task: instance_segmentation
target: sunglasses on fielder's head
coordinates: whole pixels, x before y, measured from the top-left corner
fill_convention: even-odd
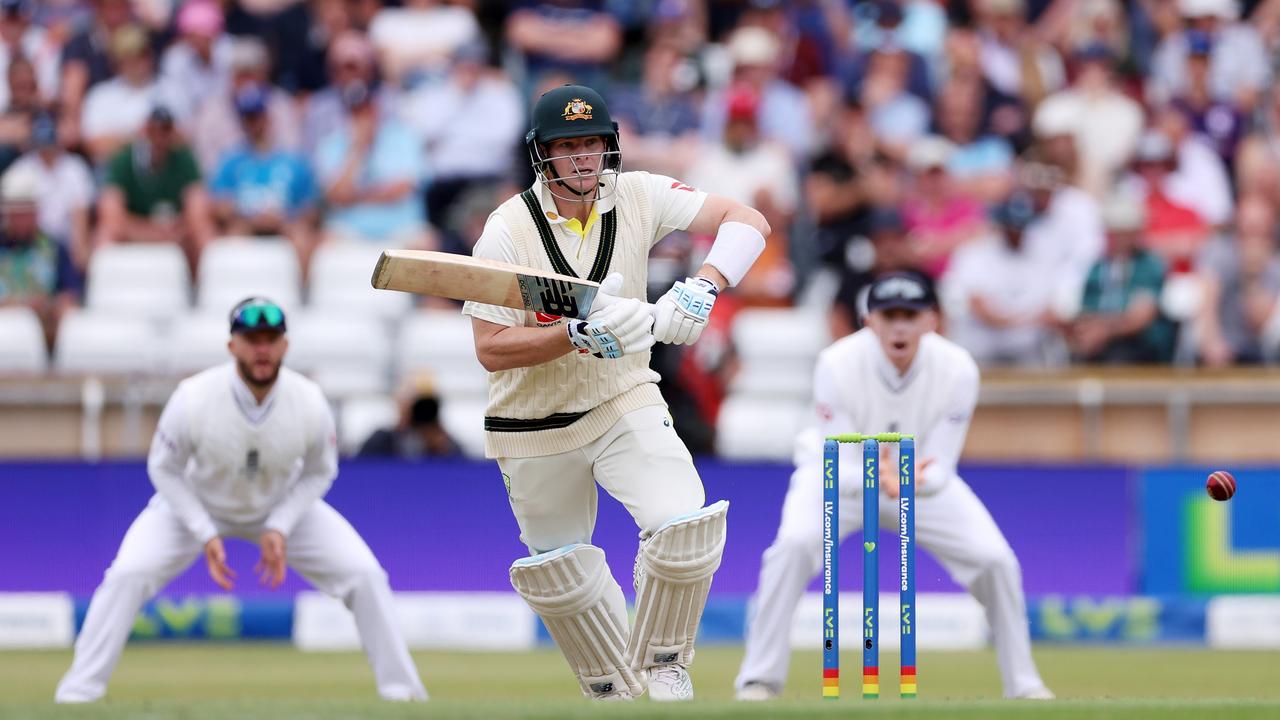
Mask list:
[[[230,314],[230,333],[247,332],[258,330],[270,330],[282,333],[286,331],[286,324],[284,312],[277,304],[264,298],[254,297],[242,301],[233,308]]]

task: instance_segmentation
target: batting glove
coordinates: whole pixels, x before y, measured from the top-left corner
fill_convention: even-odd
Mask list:
[[[657,342],[680,345],[691,345],[698,339],[707,324],[718,294],[717,286],[707,278],[693,277],[676,283],[655,305],[654,313],[655,317],[653,333]]]
[[[601,284],[602,293],[597,296],[594,308],[584,321],[571,321],[566,324],[570,342],[582,352],[586,352],[601,358],[615,359],[649,349],[654,343],[654,337],[651,331],[653,320],[651,306],[638,299],[617,297],[614,293],[620,290],[622,277],[614,273]]]

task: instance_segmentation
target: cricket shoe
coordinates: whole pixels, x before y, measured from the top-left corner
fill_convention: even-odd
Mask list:
[[[1056,697],[1053,692],[1046,687],[1043,686],[1020,694],[1013,699],[1030,700],[1054,700]]]
[[[741,701],[756,702],[773,700],[778,697],[778,693],[768,685],[758,682],[749,682],[736,691],[736,700]]]
[[[684,666],[675,664],[656,667],[650,670],[649,693],[652,700],[660,702],[685,701],[692,700],[694,695],[691,679],[687,670]]]

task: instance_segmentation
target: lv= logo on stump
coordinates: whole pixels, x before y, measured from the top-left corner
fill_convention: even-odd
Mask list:
[[[914,556],[915,534],[915,448],[913,436],[896,433],[884,433],[876,435],[839,435],[827,437],[824,445],[823,482],[823,698],[839,698],[839,446],[843,443],[861,443],[863,452],[863,611],[862,616],[863,654],[862,695],[868,699],[879,698],[879,471],[882,445],[896,444],[898,448],[898,500],[900,639],[899,693],[902,698],[914,698],[917,693],[915,613],[915,567]]]

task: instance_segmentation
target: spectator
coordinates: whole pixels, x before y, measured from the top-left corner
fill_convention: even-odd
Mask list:
[[[460,449],[441,424],[439,417],[440,403],[433,390],[424,388],[403,399],[400,403],[400,417],[396,427],[376,430],[361,446],[356,457],[392,457],[405,460],[416,460],[429,457],[452,457],[460,455]]]
[[[84,100],[80,129],[90,160],[96,165],[101,165],[139,132],[152,108],[163,103],[164,95],[154,76],[151,50],[146,32],[136,25],[127,25],[116,30],[111,37],[110,47],[113,64],[118,72],[117,76],[93,86]]]
[[[1077,179],[1081,188],[1098,200],[1107,196],[1119,172],[1127,166],[1144,125],[1143,109],[1117,88],[1114,72],[1115,59],[1110,48],[1102,43],[1095,43],[1076,49],[1076,76],[1070,87],[1045,99],[1036,110],[1035,118],[1037,122],[1056,116],[1065,117],[1065,127],[1073,136],[1079,165]]]
[[[1179,202],[1194,209],[1205,222],[1213,227],[1223,227],[1231,222],[1233,210],[1230,179],[1223,161],[1215,152],[1205,137],[1192,132],[1187,116],[1172,107],[1164,107],[1153,112],[1156,128],[1168,138],[1175,149],[1177,166],[1165,186],[1170,196]]]
[[[407,247],[426,247],[432,243],[426,231],[420,185],[425,177],[421,144],[409,129],[380,109],[371,89],[361,82],[345,85],[342,98],[347,116],[345,127],[327,136],[317,149],[315,164],[328,209],[325,219],[326,238],[342,238]]]
[[[908,146],[927,132],[929,125],[929,106],[919,97],[911,93],[908,88],[909,67],[913,57],[901,48],[888,41],[870,53],[866,63],[866,71],[859,85],[859,101],[868,114],[868,118],[879,142],[897,158],[904,157]]]
[[[192,145],[201,167],[217,168],[224,154],[244,144],[245,138],[234,100],[237,93],[248,87],[267,88],[267,112],[273,147],[300,152],[301,140],[298,112],[293,98],[281,88],[270,85],[270,62],[266,45],[258,38],[242,37],[233,39],[229,55],[230,77],[229,86],[211,95],[203,104],[193,122]]]
[[[951,79],[938,93],[932,118],[939,134],[954,146],[946,169],[962,192],[987,203],[994,203],[1008,196],[1013,187],[1013,148],[1005,138],[984,131],[984,97],[987,91],[980,78],[959,76]]]
[[[70,38],[62,52],[59,83],[59,92],[62,120],[71,145],[79,141],[83,103],[90,88],[111,78],[114,72],[111,51],[112,39],[118,30],[131,23],[132,15],[129,0],[90,0],[93,12],[91,25]]]
[[[37,96],[42,104],[50,102],[55,96],[58,77],[59,49],[53,37],[49,36],[42,27],[32,24],[31,17],[34,8],[31,0],[0,0],[0,76],[5,75],[11,62],[18,58],[24,58],[32,64],[34,78],[37,85]],[[9,99],[4,93],[5,88],[0,88],[0,106],[6,105]]]
[[[353,30],[351,14],[345,0],[304,0],[278,15],[272,21],[273,31],[265,38],[273,51],[276,71],[275,82],[285,90],[305,97],[322,90],[331,82],[329,60],[330,47],[334,38]]]
[[[852,243],[861,236],[865,241],[867,213],[874,200],[870,181],[880,175],[874,168],[876,149],[872,133],[860,106],[855,102],[845,105],[837,115],[830,147],[813,160],[804,179],[803,199],[807,202],[808,212],[814,223],[812,252],[822,263],[843,274],[848,263]]]
[[[224,25],[223,12],[215,0],[189,0],[177,11],[176,28],[179,35],[176,42],[168,47],[161,58],[160,69],[160,82],[165,86],[171,109],[181,121],[184,127],[189,125],[207,98],[218,96],[226,92],[230,75],[230,62],[233,43],[231,38],[223,33]]]
[[[692,62],[670,43],[656,39],[645,51],[641,77],[639,85],[621,89],[610,98],[610,110],[619,123],[621,136],[627,139],[628,166],[674,177],[684,177],[690,159],[699,152],[701,140],[699,130],[701,111],[700,99],[695,93],[699,73]]]
[[[335,37],[329,45],[327,59],[331,84],[306,98],[302,119],[302,148],[304,153],[315,162],[315,152],[321,141],[342,127],[346,121],[348,112],[344,104],[344,94],[357,85],[367,92],[372,92],[380,113],[389,116],[395,112],[397,99],[394,90],[378,83],[376,58],[373,47],[365,36],[355,31],[347,31]]]
[[[980,63],[983,76],[999,92],[1006,96],[1022,98],[1028,106],[1033,106],[1048,94],[1059,90],[1065,82],[1065,71],[1060,57],[1053,48],[1040,42],[1034,29],[1027,21],[1027,6],[1025,0],[979,0],[978,31],[980,42]]]
[[[89,213],[96,191],[90,168],[81,156],[68,152],[58,135],[56,120],[47,113],[36,117],[31,126],[30,144],[31,150],[14,163],[11,170],[32,178],[39,200],[38,224],[41,232],[68,247],[77,268],[82,272],[86,271],[91,247],[89,233]]]
[[[779,76],[777,68],[780,50],[778,39],[769,31],[759,27],[744,27],[734,32],[728,42],[728,52],[733,64],[733,84],[709,95],[705,104],[702,123],[705,140],[719,144],[727,124],[728,100],[731,89],[747,86],[754,90],[760,99],[759,127],[765,138],[783,143],[795,158],[806,158],[813,144],[814,129],[805,94]]]
[[[864,51],[881,46],[885,41],[890,41],[923,58],[931,68],[936,68],[941,62],[947,29],[947,17],[941,3],[931,0],[874,0],[870,2],[858,2],[853,9],[853,18],[855,23],[854,38],[857,48]]]
[[[1172,358],[1175,328],[1161,314],[1159,309],[1165,274],[1163,260],[1142,247],[1145,212],[1142,199],[1120,192],[1111,196],[1104,208],[1104,219],[1107,227],[1108,247],[1106,256],[1094,265],[1087,278],[1081,303],[1081,313],[1069,324],[1068,341],[1074,357],[1088,362],[1109,364],[1168,363]]]
[[[825,82],[834,64],[820,45],[820,40],[812,33],[802,31],[799,25],[806,11],[816,9],[804,7],[805,3],[786,3],[779,0],[751,0],[739,19],[739,27],[757,26],[768,30],[779,42],[779,73],[786,81],[803,90],[809,90],[813,84]],[[815,20],[819,23],[826,19],[821,10],[817,10]]]
[[[829,319],[833,339],[841,337],[860,329],[866,308],[866,294],[875,278],[882,273],[912,270],[916,267],[916,257],[908,238],[901,213],[892,207],[880,206],[868,211],[866,223],[867,234],[853,239],[850,244]],[[920,276],[931,285],[933,281],[921,272]]]
[[[934,279],[942,276],[955,249],[986,233],[984,209],[981,203],[958,192],[947,170],[954,148],[947,140],[937,136],[926,136],[914,144],[908,152],[905,165],[912,175],[912,186],[901,208],[918,267]]]
[[[173,116],[162,106],[157,106],[149,113],[140,135],[115,153],[107,163],[105,181],[97,206],[99,222],[94,246],[123,242],[174,243],[184,250],[194,271],[200,252],[213,236],[212,218],[207,193],[200,181],[200,174],[193,155],[176,133]]]
[[[1058,320],[1053,310],[1057,277],[1060,267],[1032,246],[1030,232],[1038,218],[1036,203],[1027,192],[1018,191],[992,212],[996,231],[989,237],[970,244],[958,250],[942,285],[950,337],[971,352],[978,363],[1007,363],[1042,366],[1059,364],[1064,360],[1056,331]]]
[[[728,116],[722,144],[715,146],[708,145],[688,170],[687,181],[695,187],[724,196],[759,210],[773,228],[764,253],[756,262],[751,273],[734,289],[748,303],[780,304],[787,301],[794,286],[794,276],[788,253],[788,230],[798,206],[798,177],[784,146],[762,138],[760,126],[761,99],[752,87],[743,85],[733,89],[728,99]]]
[[[647,20],[646,35],[646,46],[665,45],[684,55],[692,56],[700,52],[707,43],[708,31],[708,9],[705,3],[698,0],[658,0],[644,19]],[[636,7],[641,10],[640,16],[645,14],[643,4],[636,3]]]
[[[418,135],[431,164],[433,177],[425,192],[427,217],[443,229],[450,250],[470,253],[470,244],[477,238],[461,236],[459,228],[447,222],[448,210],[458,199],[477,188],[501,184],[510,167],[510,157],[522,140],[524,106],[516,86],[503,75],[492,71],[487,65],[488,51],[481,43],[460,46],[454,51],[450,73],[444,80],[421,86],[403,99],[403,121]]]
[[[1171,106],[1182,114],[1191,131],[1204,139],[1218,154],[1221,159],[1229,168],[1234,162],[1236,147],[1247,128],[1247,118],[1231,101],[1218,99],[1213,96],[1209,83],[1209,69],[1211,40],[1207,34],[1197,31],[1189,31],[1187,35],[1188,56],[1186,66],[1188,76],[1186,86],[1180,94],[1173,99]]]
[[[1276,252],[1276,210],[1266,199],[1251,196],[1242,199],[1237,209],[1233,232],[1220,235],[1206,245],[1199,255],[1197,265],[1204,292],[1197,320],[1198,355],[1204,364],[1211,367],[1220,367],[1235,363],[1256,363],[1275,356],[1277,298],[1280,293],[1280,259]]]
[[[1019,170],[1020,186],[1029,192],[1037,213],[1025,229],[1023,245],[1047,266],[1055,269],[1053,289],[1056,298],[1079,299],[1087,273],[1094,263],[1102,257],[1105,249],[1105,229],[1097,201],[1082,190],[1067,182],[1067,176],[1060,167],[1045,161],[1035,152],[1030,152]]]
[[[17,57],[8,64],[7,73],[8,103],[0,112],[0,174],[27,148],[33,117],[44,110],[38,91],[34,68],[25,58]]]
[[[1191,269],[1192,259],[1209,236],[1209,227],[1197,210],[1172,192],[1172,177],[1179,163],[1172,143],[1166,135],[1156,130],[1149,130],[1141,137],[1133,163],[1134,174],[1126,181],[1124,189],[1140,193],[1145,197],[1147,224],[1146,228],[1148,247],[1164,258],[1171,271],[1182,272]]]
[[[567,73],[581,83],[594,87],[599,85],[611,61],[618,56],[622,45],[622,32],[619,23],[605,11],[601,0],[525,0],[508,16],[504,32],[507,46],[518,53],[523,61],[523,86],[532,87],[547,73]]]
[[[1170,33],[1160,43],[1155,52],[1147,89],[1148,101],[1161,106],[1186,91],[1190,75],[1188,71],[1189,41],[1187,30],[1197,31],[1208,36],[1211,44],[1208,63],[1209,87],[1213,99],[1231,103],[1247,114],[1255,108],[1261,92],[1270,80],[1270,65],[1266,49],[1256,29],[1248,24],[1237,21],[1238,6],[1236,0],[1176,0],[1183,21],[1182,31]]]
[[[407,0],[402,7],[384,7],[378,10],[368,29],[370,39],[378,50],[381,68],[389,82],[406,87],[413,87],[422,79],[446,70],[452,58],[462,47],[482,42],[481,30],[474,10],[465,6],[444,4],[434,0]]]
[[[9,169],[0,181],[0,307],[17,305],[31,308],[41,321],[48,346],[52,347],[58,323],[65,312],[77,304],[80,287],[80,281],[67,248],[39,231],[37,219],[39,195],[36,180],[26,172]]]
[[[223,234],[243,236],[280,236],[289,240],[298,254],[300,267],[307,269],[314,243],[312,230],[316,197],[315,184],[306,161],[298,154],[275,144],[268,111],[269,91],[265,86],[245,85],[236,95],[235,104],[246,140],[242,146],[226,155],[219,166],[210,185],[214,211]]]

